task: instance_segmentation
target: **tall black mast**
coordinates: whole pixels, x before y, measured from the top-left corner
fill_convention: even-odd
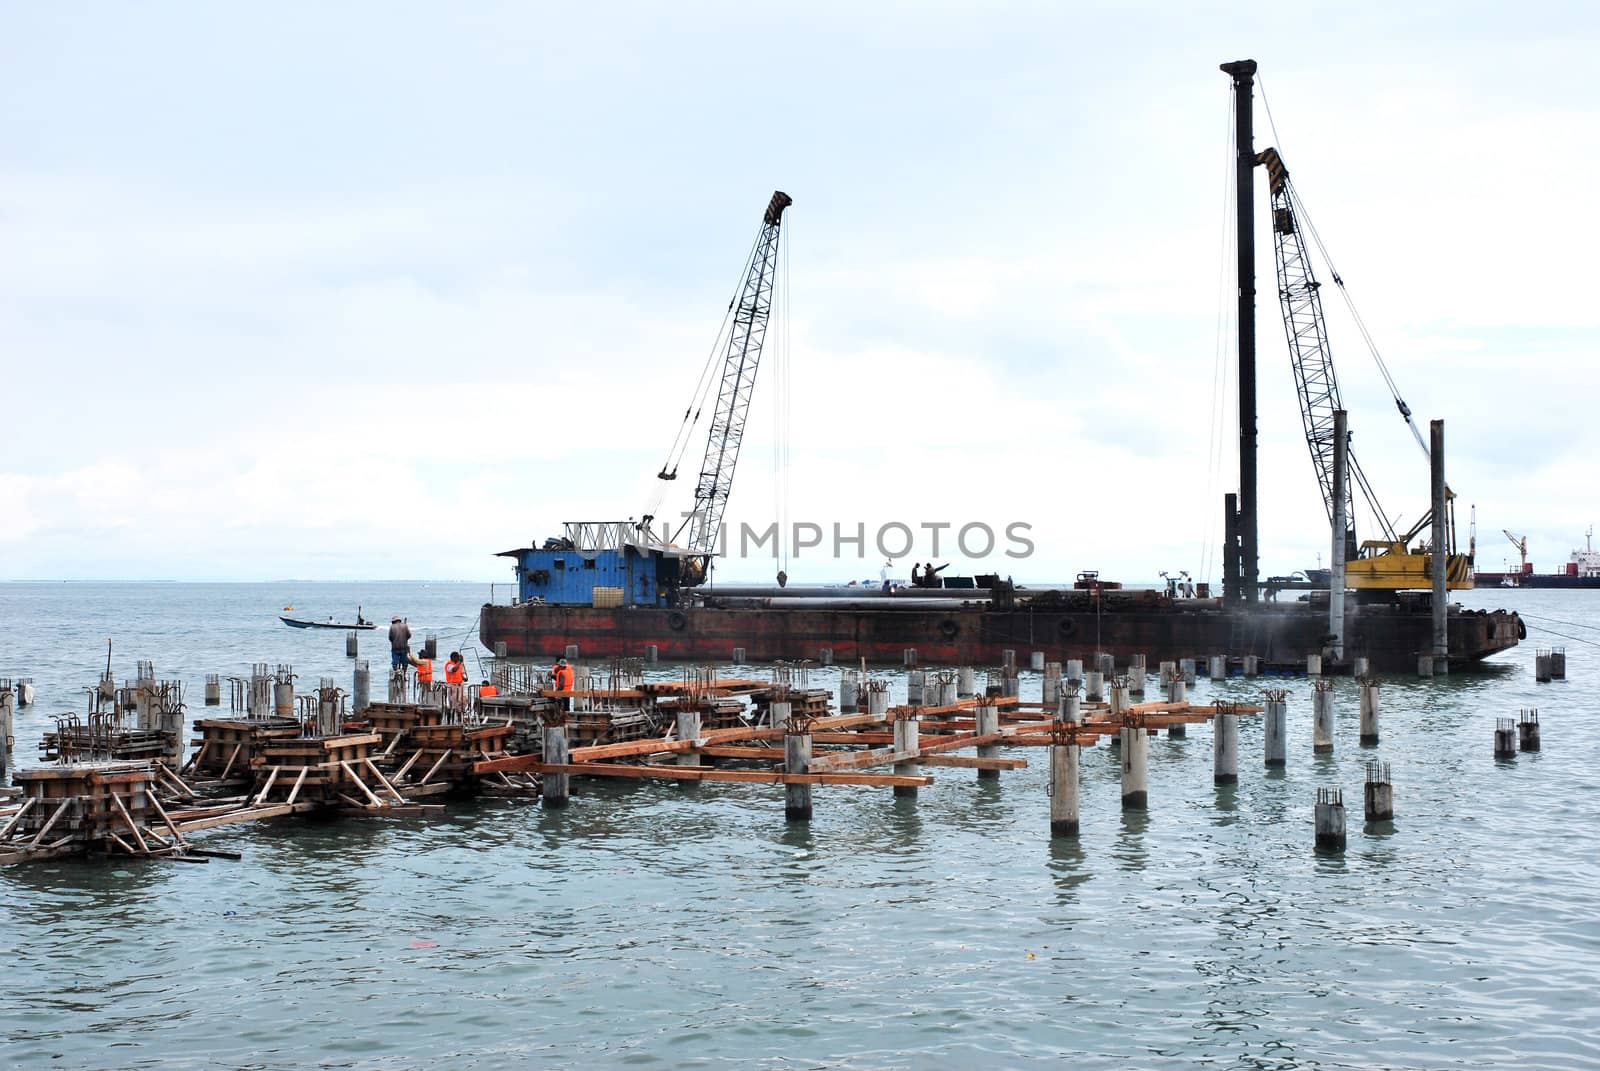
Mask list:
[[[1248,59],[1222,64],[1220,69],[1232,77],[1235,96],[1237,267],[1238,303],[1239,464],[1240,468],[1239,503],[1236,523],[1237,547],[1230,542],[1226,552],[1230,558],[1237,554],[1238,570],[1235,590],[1224,592],[1230,602],[1256,602],[1259,592],[1258,524],[1257,515],[1257,437],[1254,304],[1255,286],[1253,206],[1253,170],[1256,162],[1253,150],[1252,89],[1257,63]]]

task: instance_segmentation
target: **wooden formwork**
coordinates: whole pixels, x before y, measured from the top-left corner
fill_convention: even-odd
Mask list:
[[[397,753],[397,749],[404,748],[406,739],[417,727],[436,726],[444,722],[445,714],[441,707],[413,704],[385,703],[371,703],[362,713],[366,730],[376,734],[381,738],[378,749],[381,756],[390,757]]]
[[[81,723],[43,733],[40,743],[41,758],[47,763],[71,761],[74,756],[105,755],[112,761],[131,762],[162,759],[173,749],[170,734],[154,729],[124,728],[96,731]]]
[[[190,744],[198,750],[183,768],[197,778],[224,781],[235,779],[248,783],[252,765],[264,748],[273,741],[298,737],[301,731],[299,723],[293,718],[270,716],[263,718],[233,718],[199,719],[192,724],[198,735]]]
[[[812,689],[806,688],[781,691],[774,689],[752,694],[752,699],[758,715],[753,720],[760,722],[770,721],[770,707],[774,700],[789,702],[792,716],[810,719],[825,717],[830,713],[831,693],[828,689]]]
[[[459,722],[415,727],[400,748],[407,753],[392,779],[405,796],[416,797],[466,789],[527,790],[537,787],[537,782],[531,777],[510,778],[503,774],[480,775],[475,770],[475,763],[506,757],[508,744],[516,731],[508,724],[463,725]]]
[[[545,715],[564,706],[564,702],[538,695],[501,695],[479,698],[481,716],[485,722],[495,722],[512,725],[513,733],[507,744],[507,750],[516,753],[536,752],[540,745],[540,732]]]
[[[352,808],[361,812],[399,806],[407,803],[371,759],[381,737],[375,733],[346,733],[334,736],[268,740],[252,763],[255,779],[253,806],[279,802],[287,804],[310,803],[336,808]]]
[[[103,761],[64,764],[19,771],[13,776],[23,795],[20,808],[0,831],[0,862],[14,862],[44,856],[93,851],[120,851],[132,855],[179,854],[188,848],[156,796],[156,774],[152,764]]]

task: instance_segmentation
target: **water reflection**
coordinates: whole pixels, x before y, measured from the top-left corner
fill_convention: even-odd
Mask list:
[[[957,811],[955,816],[958,823],[979,828],[990,828],[1007,816],[1007,809],[1000,779],[979,779],[973,784],[969,797],[970,805],[963,810]]]
[[[1111,855],[1121,869],[1132,871],[1142,871],[1148,862],[1148,853],[1143,838],[1150,825],[1149,811],[1142,809],[1135,810],[1125,809],[1121,811],[1121,831]]]
[[[1375,838],[1386,838],[1392,836],[1396,831],[1395,821],[1390,819],[1375,821],[1366,821],[1363,825],[1363,831],[1367,836]]]
[[[1214,801],[1216,811],[1212,818],[1212,824],[1218,826],[1230,826],[1239,821],[1238,813],[1238,802],[1239,788],[1236,784],[1214,785]]]
[[[886,814],[885,830],[891,843],[890,851],[904,853],[920,847],[923,835],[923,823],[921,811],[915,797],[891,796],[891,805]]]
[[[1063,904],[1074,903],[1078,900],[1079,888],[1093,879],[1092,868],[1086,865],[1087,857],[1079,836],[1051,836],[1048,841],[1048,868],[1056,885],[1058,902]]]

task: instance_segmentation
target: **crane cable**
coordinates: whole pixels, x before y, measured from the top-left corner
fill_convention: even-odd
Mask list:
[[[1397,386],[1338,273],[1294,183],[1288,182],[1286,186],[1297,224],[1309,235],[1338,287],[1339,291],[1401,414],[1421,446],[1422,438],[1411,418],[1411,411],[1399,394]],[[1399,539],[1396,526],[1383,508],[1353,450],[1348,455],[1349,470],[1354,486],[1360,489],[1362,498],[1379,527],[1392,542]],[[1276,126],[1264,84],[1258,75],[1263,103],[1273,138],[1281,157],[1283,143]],[[1424,456],[1429,451],[1423,444]]]
[[[1414,422],[1410,408],[1404,400],[1390,371],[1353,300],[1296,188],[1291,185],[1290,196],[1298,220],[1303,224],[1327,267],[1334,282],[1398,409],[1426,458],[1430,455],[1428,445]],[[1281,148],[1283,143],[1277,131],[1263,81],[1258,74],[1257,79],[1274,141]]]
[[[1230,226],[1237,153],[1233,112],[1230,108],[1228,119],[1226,166],[1224,170],[1221,250],[1218,268],[1218,302],[1214,356],[1210,433],[1211,439],[1208,448],[1208,466],[1205,501],[1210,501],[1221,481],[1222,457],[1224,451],[1228,380],[1228,373],[1233,365],[1226,358],[1226,344],[1231,335],[1230,328],[1233,324],[1233,304],[1227,298],[1227,265],[1230,253],[1234,252],[1234,235]],[[1203,523],[1199,568],[1196,575],[1214,582],[1212,571],[1216,565],[1214,532],[1216,523],[1214,519]],[[1229,98],[1236,103],[1234,94],[1230,91]]]
[[[701,371],[690,400],[658,475],[659,484],[651,497],[646,513],[653,518],[658,514],[667,491],[667,482],[676,478],[677,470],[690,441],[712,387],[718,381],[715,373],[723,353],[732,315],[739,302],[762,233],[759,229],[746,258],[733,294],[726,307],[724,316]]]
[[[1600,647],[1600,643],[1588,638],[1573,636],[1552,630],[1547,627],[1536,625],[1531,625],[1530,630],[1551,635],[1574,642],[1596,647]],[[1531,615],[1522,614],[1525,618]]]
[[[1531,620],[1549,622],[1567,627],[1583,629],[1593,631],[1600,631],[1600,626],[1591,625],[1533,614],[1523,611],[1519,611],[1519,616]],[[1546,627],[1545,631],[1549,631]]]
[[[773,473],[774,517],[777,527],[777,539],[774,553],[779,559],[779,571],[787,576],[790,549],[789,526],[789,437],[791,408],[790,375],[791,368],[790,341],[789,242],[783,239],[793,235],[793,216],[791,212],[780,236],[778,279],[774,280],[772,317],[777,321],[776,357],[774,403]]]

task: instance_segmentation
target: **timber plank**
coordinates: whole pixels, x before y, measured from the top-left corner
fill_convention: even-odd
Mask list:
[[[564,773],[583,776],[605,776],[627,778],[661,778],[677,780],[714,781],[784,784],[895,786],[925,786],[932,783],[932,777],[909,775],[826,773],[791,774],[777,771],[731,770],[717,767],[647,766],[627,766],[614,764],[588,763],[553,765],[539,763],[533,768],[540,773]]]

